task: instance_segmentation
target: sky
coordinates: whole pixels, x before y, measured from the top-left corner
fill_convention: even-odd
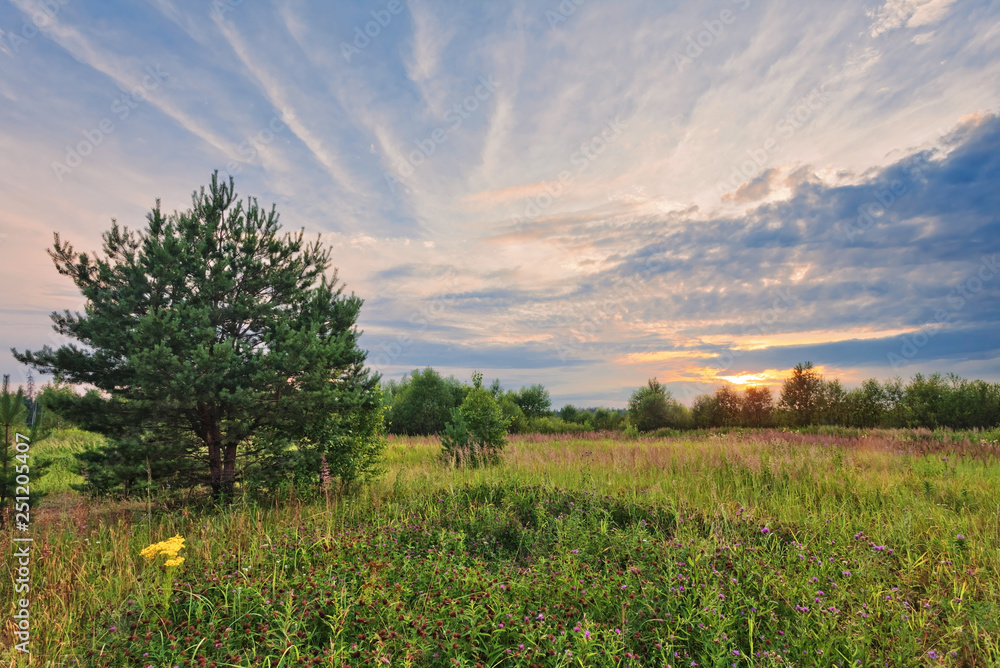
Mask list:
[[[634,389],[656,376],[684,403],[725,383],[778,385],[795,364],[808,360],[849,387],[866,379],[938,372],[1000,382],[1000,3],[977,0],[612,1],[489,2],[380,0],[336,3],[151,0],[0,0],[0,367],[18,383],[26,372],[7,351],[68,343],[51,329],[50,312],[83,309],[83,298],[46,255],[55,231],[81,250],[97,250],[111,220],[139,229],[158,198],[166,211],[185,210],[214,171],[235,178],[238,193],[277,206],[284,228],[322,236],[346,289],[365,299],[358,324],[371,366],[390,379],[427,365],[466,381],[474,369],[510,388],[543,382],[557,404],[623,406]]]

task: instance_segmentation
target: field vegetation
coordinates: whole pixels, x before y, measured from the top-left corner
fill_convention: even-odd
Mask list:
[[[34,513],[33,666],[452,666],[829,666],[996,665],[1000,662],[999,433],[812,429],[813,433],[735,430],[634,438],[622,432],[512,437],[495,466],[442,466],[437,437],[398,437],[388,443],[385,475],[352,495],[327,487],[295,489],[272,503],[245,495],[220,511],[167,490],[144,498],[96,502],[67,489],[73,478],[71,453],[91,442],[79,431],[61,431],[36,447],[55,462],[38,484],[50,495]],[[181,536],[183,564],[168,567],[140,556],[144,547]],[[8,627],[2,635],[4,657],[12,666],[19,662]],[[2,580],[0,600],[12,599],[11,581]],[[10,533],[0,538],[0,550],[11,553]]]

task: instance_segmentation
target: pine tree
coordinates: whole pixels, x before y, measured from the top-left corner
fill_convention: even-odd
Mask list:
[[[296,466],[306,454],[318,479],[320,457],[343,464],[336,473],[346,482],[374,472],[382,444],[379,424],[365,417],[380,413],[378,378],[363,366],[367,354],[357,346],[359,332],[355,326],[362,300],[338,287],[328,248],[303,241],[303,232],[281,234],[276,208],[262,209],[255,199],[239,200],[232,180],[220,183],[216,172],[208,188],[194,192],[192,209],[165,217],[158,200],[143,231],[136,232],[115,222],[103,236],[103,255],[78,252],[56,234],[50,254],[59,273],[71,278],[86,300],[85,313],[52,313],[55,330],[82,343],[15,354],[20,361],[63,380],[96,387],[84,396],[64,395],[54,399],[55,410],[80,426],[107,436],[108,446],[81,456],[91,491],[128,492],[150,479],[192,486],[207,483],[216,498],[231,494],[242,472],[265,460],[273,478],[283,474],[280,454],[295,451]]]

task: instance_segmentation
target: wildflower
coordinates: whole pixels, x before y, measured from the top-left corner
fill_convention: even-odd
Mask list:
[[[152,561],[161,554],[168,556],[171,559],[177,558],[178,552],[184,548],[185,539],[181,535],[177,535],[169,539],[148,546],[140,552],[141,556],[145,557],[148,561]]]
[[[161,603],[165,609],[168,605],[173,585],[171,571],[182,564],[186,558],[178,556],[179,551],[184,548],[185,539],[180,534],[166,540],[152,544],[143,549],[140,553],[147,561],[152,562],[162,555],[168,558],[163,563],[165,570],[163,576]]]
[[[321,454],[320,471],[320,477],[321,491],[328,493],[332,484],[332,478],[329,466],[324,453]]]
[[[768,527],[764,527],[760,530],[762,534],[766,534],[770,533],[770,529]]]

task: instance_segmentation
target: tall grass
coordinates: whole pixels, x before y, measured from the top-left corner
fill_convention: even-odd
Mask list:
[[[905,439],[902,433],[801,434],[768,431],[629,440],[616,433],[514,438],[498,467],[471,469],[443,467],[434,438],[393,438],[387,453],[388,474],[353,497],[261,504],[248,500],[221,511],[148,509],[144,503],[59,503],[35,512],[32,593],[33,665],[73,666],[424,665],[818,665],[1000,665],[1000,464],[996,443],[986,439]],[[188,544],[167,611],[158,608],[160,575],[137,555],[144,546],[176,534],[184,535]],[[0,656],[17,666],[9,624]],[[0,581],[0,601],[13,599],[11,580]],[[76,446],[54,440],[46,448],[64,454]],[[10,535],[0,537],[0,553],[11,554]]]

